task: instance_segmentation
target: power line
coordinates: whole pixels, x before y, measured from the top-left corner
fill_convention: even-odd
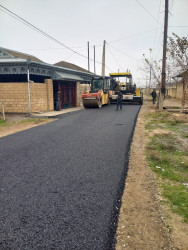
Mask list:
[[[156,49],[156,51],[155,55],[156,61],[159,60],[159,56],[161,55],[162,45],[162,39],[161,41],[162,38],[161,37],[163,33],[162,31],[162,27],[161,30],[158,42],[158,49]]]
[[[137,61],[141,62],[142,61],[133,57],[118,49],[114,47],[110,44],[107,45],[109,45],[114,49],[120,53],[125,55],[130,58]]]
[[[158,22],[158,21],[146,8],[137,0],[136,0],[138,3],[139,4],[143,7],[148,14],[156,21]]]
[[[54,50],[63,50],[67,48],[35,48],[37,49],[33,49],[21,50],[22,51],[39,51]],[[85,49],[80,49],[79,52],[84,51],[88,48],[84,48]],[[76,48],[81,48],[83,47],[73,47]]]
[[[84,58],[88,59],[88,57],[78,52],[66,45],[59,41],[53,37],[49,35],[45,32],[38,28],[34,25],[24,19],[18,15],[11,11],[5,7],[1,5],[0,6],[0,7],[4,9],[0,9],[0,10],[4,12],[15,19],[21,22],[25,25],[33,29],[37,32],[41,34],[50,39],[59,44],[65,48],[73,52],[73,54],[76,54],[83,57]],[[98,63],[102,65],[102,63],[98,61],[95,62]],[[110,69],[107,65],[106,68]],[[91,59],[89,60],[93,61],[95,60]],[[99,46],[101,45],[96,45]]]
[[[174,27],[179,28],[183,28],[181,27],[185,28],[183,27],[187,28],[188,26],[169,26],[167,27],[173,28]]]
[[[109,44],[117,42],[121,40],[127,39],[132,37],[137,36],[151,32],[156,31],[164,27],[162,27],[162,26],[160,27],[156,27],[158,28],[148,30],[143,32],[136,33],[128,36],[122,37],[118,39],[110,41],[107,43]],[[176,27],[177,28],[184,28],[188,27],[188,26],[167,26],[170,28]],[[103,45],[99,45],[97,46],[101,46]]]
[[[35,30],[49,38],[57,43],[61,45],[67,49],[70,50],[75,53],[78,54],[83,57],[87,57],[83,55],[72,49],[66,45],[58,41],[58,40],[51,36],[46,33],[40,29],[30,23],[21,17],[11,11],[4,7],[5,6],[0,5],[0,7],[1,7],[7,11],[7,12],[11,13],[11,17],[12,15],[14,16],[19,20],[23,21],[21,22],[32,28],[34,28],[34,30]]]
[[[158,27],[154,29],[152,29],[145,31],[133,34],[128,36],[122,37],[118,39],[110,41],[107,43],[109,44],[117,42],[121,40],[127,39],[132,37],[137,36],[151,32],[156,31],[164,27],[161,27],[163,26],[159,27]],[[170,28],[176,27],[177,28],[183,27],[184,28],[188,27],[188,26],[167,26]],[[96,47],[103,46],[101,43],[100,45],[96,45]],[[158,20],[159,18],[159,12],[158,14]],[[160,1],[161,3],[161,0]]]
[[[162,30],[162,28],[160,28],[161,30],[159,38],[157,43],[158,45],[157,46],[155,55],[156,61],[159,60],[159,56],[161,55],[162,57],[161,51],[162,53],[162,42],[161,37],[163,33]],[[185,28],[186,27],[187,29],[188,26],[168,26],[168,28],[179,27],[177,28],[181,27]]]
[[[65,61],[71,58],[75,53],[73,53],[64,59]]]
[[[169,1],[170,6],[169,7],[169,12],[171,13],[173,8],[174,2],[174,0],[172,0],[171,3]]]
[[[157,32],[159,20],[159,16],[161,4],[161,0],[160,0],[158,12],[158,17],[157,18],[158,22],[157,20],[157,26],[155,34],[154,43],[153,49],[153,53],[154,55],[155,46],[156,42]],[[152,56],[152,58],[153,58],[153,57]],[[150,61],[150,63],[151,63],[151,62]]]
[[[117,63],[120,68],[122,68],[118,61],[111,51],[109,47],[108,43],[106,43],[107,45],[107,47],[110,53],[114,59]]]
[[[155,29],[151,29],[147,31],[142,32],[133,34],[132,35],[123,37],[112,41],[108,42],[108,44],[116,42],[122,40],[136,36],[137,36],[147,33],[151,32],[156,30],[156,27]]]

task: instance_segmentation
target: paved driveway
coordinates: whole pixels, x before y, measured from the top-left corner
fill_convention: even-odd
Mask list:
[[[139,111],[140,105],[124,105],[122,111],[115,111],[115,106],[111,105],[98,109],[85,109],[74,113],[63,115],[59,120],[12,135],[0,139],[0,249],[59,249],[73,250],[78,249],[114,249],[114,237],[116,229],[117,217],[127,169],[128,154],[129,146],[133,132],[137,115]]]

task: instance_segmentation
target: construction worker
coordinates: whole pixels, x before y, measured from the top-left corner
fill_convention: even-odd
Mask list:
[[[151,94],[153,99],[153,104],[155,104],[157,95],[156,92],[156,90],[154,88]]]
[[[55,109],[56,111],[60,111],[60,100],[61,102],[60,97],[60,91],[59,89],[55,96]]]
[[[123,95],[120,91],[119,89],[118,92],[117,102],[117,106],[116,110],[118,110],[119,105],[120,106],[120,110],[122,110],[122,103]]]

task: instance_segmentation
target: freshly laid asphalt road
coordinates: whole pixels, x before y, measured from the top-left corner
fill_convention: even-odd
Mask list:
[[[0,139],[0,249],[22,250],[29,249],[45,250],[58,249],[73,250],[114,249],[115,235],[117,224],[117,218],[127,170],[129,148],[136,120],[141,105],[124,105],[122,111],[115,111],[115,104],[98,109],[86,109],[61,116],[59,120],[37,127],[8,136]]]

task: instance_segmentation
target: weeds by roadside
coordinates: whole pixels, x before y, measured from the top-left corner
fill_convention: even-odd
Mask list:
[[[2,126],[2,127],[7,125],[7,120],[1,120],[0,118],[0,126]]]
[[[46,121],[46,119],[36,118],[29,118],[21,120],[14,122],[9,122],[6,120],[1,120],[0,118],[0,127],[4,127],[13,125],[26,124],[39,124],[45,121]]]
[[[16,119],[12,119],[2,120],[0,118],[0,138],[14,133],[22,131],[26,129],[27,129],[53,121],[53,119],[48,119],[34,118],[16,117]]]
[[[36,118],[26,118],[28,119],[24,119],[20,121],[12,123],[15,124],[28,124],[26,123],[38,124],[42,122],[46,121],[46,119]]]
[[[188,119],[187,115],[174,115],[173,113],[163,112],[154,112],[152,113],[146,114],[147,121],[146,128],[150,137],[147,147],[147,159],[149,164],[151,168],[157,175],[160,181],[161,187],[162,188],[163,202],[168,203],[170,206],[172,211],[177,213],[183,217],[184,222],[188,223],[188,123]]]

